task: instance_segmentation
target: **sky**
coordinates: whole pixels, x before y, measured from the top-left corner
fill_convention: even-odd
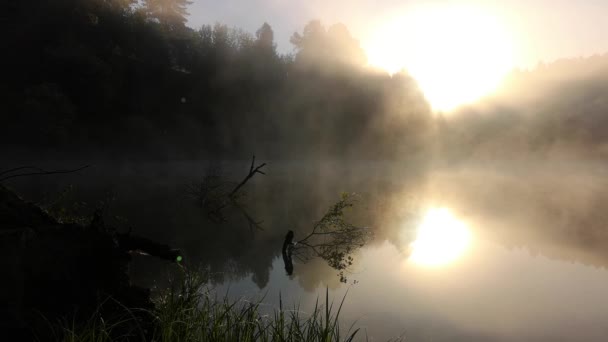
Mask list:
[[[514,52],[513,67],[532,68],[540,62],[550,62],[557,59],[608,53],[608,36],[602,33],[608,32],[608,1],[602,0],[485,0],[462,0],[458,1],[424,0],[397,1],[393,0],[362,0],[358,1],[336,0],[330,1],[320,0],[194,0],[189,9],[190,15],[188,25],[195,28],[203,24],[212,24],[218,22],[241,28],[253,33],[265,22],[269,23],[275,31],[275,38],[279,51],[285,53],[293,51],[288,38],[296,31],[301,31],[305,24],[312,19],[319,19],[327,25],[339,22],[346,24],[354,36],[361,41],[363,47],[370,45],[376,30],[388,21],[403,16],[422,6],[467,6],[479,9],[491,15],[492,19],[500,21],[511,37]]]

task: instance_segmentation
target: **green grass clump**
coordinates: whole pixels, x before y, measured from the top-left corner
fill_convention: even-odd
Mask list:
[[[118,340],[146,340],[158,342],[189,341],[319,341],[352,341],[359,330],[353,330],[352,326],[346,334],[341,332],[338,320],[345,297],[337,308],[329,300],[328,291],[326,290],[324,306],[317,301],[313,310],[308,314],[302,313],[297,305],[291,310],[284,310],[282,300],[278,309],[274,309],[271,313],[265,314],[260,301],[232,301],[226,296],[219,298],[208,288],[205,279],[198,273],[184,273],[183,279],[177,284],[163,291],[154,299],[155,309],[151,312],[145,311],[151,322],[151,330],[142,328],[139,324],[141,320],[134,309],[130,309],[130,314],[109,324],[98,315],[79,328],[74,325],[62,325],[62,333],[64,341],[75,342],[101,342]]]

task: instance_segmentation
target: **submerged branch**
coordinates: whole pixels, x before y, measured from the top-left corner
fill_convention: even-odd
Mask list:
[[[241,188],[257,173],[266,175],[261,169],[267,164],[265,163],[255,166],[255,154],[252,159],[249,171],[246,177],[238,184],[232,188],[234,183],[223,181],[217,169],[211,168],[209,172],[201,182],[193,182],[191,186],[186,190],[191,197],[197,201],[201,208],[205,210],[208,218],[217,223],[223,222],[227,222],[224,212],[228,207],[237,209],[245,219],[249,226],[250,230],[264,230],[261,226],[262,221],[258,221],[251,216],[243,205],[239,203],[239,196],[237,196]]]
[[[285,262],[286,270],[290,264],[292,255],[304,262],[309,260],[315,257],[319,257],[325,260],[329,266],[339,271],[340,281],[346,282],[346,278],[343,273],[353,264],[353,259],[352,255],[355,251],[364,246],[371,237],[371,231],[367,228],[354,226],[346,221],[344,211],[353,206],[353,199],[351,195],[343,194],[340,200],[331,207],[327,212],[319,221],[315,223],[308,235],[294,243],[293,240],[293,232],[289,231],[286,237],[283,247],[283,258]]]
[[[174,249],[165,244],[158,243],[152,240],[146,238],[134,236],[127,234],[118,234],[117,239],[118,245],[121,250],[127,252],[134,252],[138,251],[148,255],[172,262],[176,263],[181,261],[181,251],[178,249]]]

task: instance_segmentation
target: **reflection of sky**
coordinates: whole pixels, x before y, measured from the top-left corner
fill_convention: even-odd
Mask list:
[[[559,335],[565,340],[603,341],[608,332],[602,331],[608,312],[608,271],[575,264],[577,262],[608,266],[608,237],[604,233],[608,215],[604,207],[608,200],[608,170],[605,163],[561,162],[502,162],[494,160],[492,166],[463,166],[434,171],[431,176],[422,178],[399,163],[273,163],[267,176],[254,179],[248,189],[253,200],[248,205],[251,214],[264,220],[265,230],[252,234],[240,214],[226,226],[211,226],[183,193],[184,186],[204,173],[207,166],[196,162],[157,164],[151,163],[97,166],[86,172],[38,184],[25,178],[11,183],[26,198],[38,203],[40,194],[57,194],[69,183],[88,197],[81,198],[90,204],[108,196],[108,188],[117,194],[110,212],[126,217],[138,233],[184,249],[189,262],[207,261],[220,271],[226,260],[241,265],[233,273],[227,272],[226,279],[242,279],[218,287],[221,294],[227,289],[236,296],[250,297],[266,294],[264,302],[277,306],[280,292],[287,306],[299,301],[304,309],[313,305],[317,295],[322,296],[327,283],[335,300],[341,299],[347,287],[339,287],[337,272],[319,262],[306,265],[296,264],[293,278],[286,277],[279,251],[287,228],[306,227],[333,203],[341,191],[355,189],[362,195],[361,220],[365,221],[368,210],[377,219],[364,224],[377,229],[379,240],[355,257],[356,265],[348,280],[360,282],[350,288],[342,321],[347,324],[356,320],[380,341],[407,330],[414,340],[434,340],[491,341],[503,336],[507,340],[556,340]],[[407,263],[397,249],[413,240],[410,212],[426,205],[449,207],[456,217],[469,224],[474,236],[471,247],[462,258],[446,267],[433,270]],[[152,280],[167,276],[162,262],[158,261],[152,267],[143,268],[137,262],[130,269]],[[520,250],[507,251],[504,246],[526,246],[555,259],[549,259]],[[249,160],[225,168],[234,171],[232,178],[239,179]],[[261,291],[252,279],[252,271],[264,282]],[[421,201],[407,209],[406,203]],[[428,192],[428,200],[418,193]]]
[[[408,238],[370,246],[356,257],[355,273],[349,278],[359,282],[350,287],[342,322],[349,324],[355,320],[379,341],[405,333],[413,340],[458,341],[604,341],[607,333],[604,325],[608,312],[608,273],[605,269],[582,265],[578,262],[606,265],[604,254],[605,241],[600,238],[604,220],[601,212],[589,208],[592,203],[605,203],[606,194],[604,190],[605,165],[573,163],[545,163],[526,163],[511,165],[507,172],[504,167],[490,168],[462,167],[435,172],[428,182],[429,203],[449,207],[459,219],[469,223],[474,236],[471,246],[461,258],[445,267],[428,268],[409,262],[395,246],[408,242]],[[265,301],[278,306],[278,292],[283,295],[284,303],[300,302],[304,308],[324,293],[326,281],[337,278],[331,275],[312,282],[310,273],[301,271],[302,265],[295,265],[296,276],[291,280],[286,276],[280,259],[274,259],[268,286],[260,290],[250,281],[246,279],[230,286],[238,293],[254,294],[267,293]],[[345,287],[330,292],[337,300],[342,299]],[[324,273],[319,266],[315,274]],[[541,253],[529,252],[524,246]],[[509,249],[505,246],[522,246]]]
[[[228,0],[222,1],[196,0],[190,9],[189,25],[194,27],[219,22],[242,28],[252,33],[266,21],[272,25],[279,48],[283,52],[290,52],[289,36],[296,31],[301,31],[306,22],[312,19],[320,19],[327,23],[343,22],[349,27],[355,36],[365,44],[366,37],[373,29],[386,20],[421,4],[475,4],[505,20],[518,42],[519,55],[516,64],[524,66],[534,66],[539,60],[550,61],[560,58],[608,52],[608,42],[604,34],[608,29],[608,22],[605,15],[608,11],[608,2],[601,0],[575,1],[565,0],[515,0],[511,1],[487,0],[469,0],[447,1],[440,0],[382,1],[365,0],[356,2],[343,0],[332,1],[310,0],[285,1],[281,0]]]
[[[388,243],[365,250],[362,255],[358,273],[352,277],[360,282],[349,288],[342,321],[345,325],[358,319],[358,326],[366,328],[370,336],[381,340],[399,335],[404,332],[415,340],[431,338],[437,341],[472,340],[538,340],[542,341],[567,340],[603,341],[605,336],[604,318],[608,315],[608,273],[603,270],[531,256],[528,252],[520,250],[510,251],[486,241],[477,242],[465,259],[448,268],[430,270],[409,263]],[[323,297],[325,285],[319,284],[315,292],[302,292],[297,279],[291,280],[285,275],[281,260],[276,258],[271,272],[269,285],[260,291],[249,279],[229,285],[231,293],[253,296],[266,294],[264,302],[277,306],[279,291],[288,306],[299,300],[304,310],[314,304],[317,295]],[[337,301],[345,294],[345,287],[329,293]],[[225,291],[229,286],[221,286],[218,290]]]

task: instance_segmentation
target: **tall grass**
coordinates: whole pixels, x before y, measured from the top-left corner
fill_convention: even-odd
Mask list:
[[[352,341],[359,330],[351,326],[346,333],[342,332],[338,320],[346,295],[336,308],[330,298],[326,289],[324,304],[317,300],[311,313],[303,313],[297,304],[290,310],[284,310],[281,298],[279,308],[267,310],[261,307],[262,301],[231,300],[226,296],[219,298],[207,287],[204,277],[197,273],[185,272],[182,280],[158,294],[154,300],[155,308],[149,315],[153,327],[151,331],[133,328],[137,314],[110,323],[103,320],[101,316],[97,315],[84,325],[78,328],[73,325],[63,325],[62,332],[64,341],[75,342],[104,342],[118,339],[127,340],[147,340],[159,342],[188,341],[303,341],[321,341],[325,342],[342,341]],[[127,336],[125,331],[132,335]]]
[[[146,334],[151,324],[143,322],[150,316],[150,311],[139,309],[131,309],[124,306],[112,298],[108,298],[99,305],[97,310],[93,313],[89,319],[84,322],[80,322],[64,320],[57,324],[47,321],[51,330],[45,331],[52,336],[39,336],[34,340],[54,340],[68,342],[95,342],[118,341],[147,341]],[[105,318],[100,310],[107,304],[120,308],[111,317]]]

